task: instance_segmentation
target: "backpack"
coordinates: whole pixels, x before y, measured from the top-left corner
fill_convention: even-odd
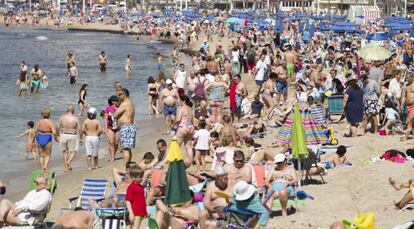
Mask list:
[[[206,97],[205,94],[205,83],[207,80],[208,79],[204,79],[202,83],[200,80],[201,79],[198,79],[198,83],[195,89],[195,94],[198,99],[204,99]]]

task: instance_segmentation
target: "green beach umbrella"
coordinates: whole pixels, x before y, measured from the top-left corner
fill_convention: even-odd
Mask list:
[[[185,167],[181,150],[180,146],[176,140],[172,140],[169,148],[167,154],[167,159],[169,162],[169,166],[167,176],[167,180],[165,196],[165,203],[170,206],[174,206],[181,205],[191,200],[191,195],[190,193],[188,181],[186,176]]]
[[[300,111],[297,102],[294,107],[293,127],[292,132],[292,156],[297,159],[301,159],[309,157],[308,156],[308,151],[306,143],[305,132],[302,120],[301,112]]]
[[[297,159],[299,176],[298,186],[300,191],[301,189],[302,174],[301,163],[301,159],[307,158],[309,153],[307,148],[305,136],[305,132],[302,120],[302,116],[297,103],[296,103],[294,107],[293,127],[292,128],[292,156]]]

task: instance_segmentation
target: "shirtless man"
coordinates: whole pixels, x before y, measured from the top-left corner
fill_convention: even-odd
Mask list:
[[[98,58],[98,62],[100,66],[100,72],[106,72],[107,62],[107,57],[104,51],[102,51]]]
[[[66,58],[67,68],[69,72],[69,68],[70,69],[72,64],[75,65],[76,65],[76,62],[75,57],[72,50],[70,50],[67,55]]]
[[[231,139],[232,144],[233,146],[237,146],[237,133],[236,129],[233,125],[231,121],[231,119],[228,115],[224,115],[223,118],[223,126],[221,130],[220,131],[220,139],[221,143],[224,137],[225,138]]]
[[[209,74],[213,75],[214,76],[218,73],[220,72],[219,64],[218,63],[213,57],[209,56],[207,62],[207,67]]]
[[[285,52],[284,58],[286,62],[287,75],[292,83],[293,82],[295,81],[295,64],[297,60],[297,55],[295,51],[293,51],[292,46],[288,45],[287,50],[287,52]]]
[[[71,63],[70,65],[68,76],[70,80],[70,83],[71,85],[75,84],[78,76],[78,72],[77,68],[74,63]]]
[[[72,105],[68,105],[66,112],[60,118],[58,122],[57,128],[58,134],[60,137],[60,150],[63,151],[63,156],[64,162],[65,172],[72,170],[71,164],[75,157],[78,150],[79,145],[79,141],[78,134],[80,135],[81,140],[83,135],[82,130],[79,119],[74,115],[74,108]]]
[[[276,83],[276,90],[277,94],[276,101],[276,106],[278,106],[283,104],[286,102],[288,90],[288,78],[286,66],[281,63],[276,67],[275,72],[277,74]]]
[[[236,114],[236,116],[239,120],[241,116],[241,105],[243,98],[245,98],[248,94],[247,90],[245,86],[241,81],[241,76],[237,74],[237,75],[234,76],[230,85],[229,97],[230,101],[231,118],[234,122],[234,117]]]
[[[229,196],[233,195],[232,194],[232,189],[228,185],[228,175],[222,167],[217,167],[214,172],[215,172],[215,177],[214,182],[212,182],[207,185],[205,194],[203,202],[204,204],[204,209],[200,215],[200,227],[210,229],[218,228],[216,220],[224,220],[224,212],[219,210],[229,205],[229,199],[217,195],[218,192],[223,193]]]
[[[42,75],[42,71],[39,67],[39,65],[35,64],[33,69],[31,71],[31,93],[33,93],[35,91],[37,94],[39,91],[39,90],[41,82]]]
[[[224,69],[224,73],[222,77],[224,82],[229,83],[230,79],[231,72],[232,68],[230,61],[231,60],[225,59],[223,69]]]
[[[250,166],[245,164],[245,160],[244,153],[239,150],[235,150],[234,153],[233,159],[234,163],[232,164],[226,164],[224,168],[225,172],[228,174],[229,180],[229,188],[233,189],[233,187],[238,181],[243,180],[251,184],[252,182],[252,170]]]
[[[157,53],[155,57],[156,67],[159,72],[161,72],[163,68],[162,61],[163,63],[163,59],[160,53]]]
[[[177,113],[177,103],[179,100],[179,95],[177,90],[173,88],[172,84],[172,80],[168,79],[166,81],[166,88],[163,89],[160,94],[161,103],[159,104],[163,104],[163,112],[165,117],[166,133],[170,133],[173,123],[175,122],[175,118]]]
[[[98,168],[98,159],[99,141],[99,137],[102,133],[102,129],[98,120],[96,120],[97,114],[97,110],[94,108],[89,108],[88,112],[87,110],[87,115],[88,119],[85,119],[83,123],[83,127],[82,128],[85,135],[85,145],[87,156],[87,162],[88,170],[90,170]],[[93,161],[92,159],[93,156]]]
[[[119,94],[120,104],[117,110],[113,115],[113,116],[117,121],[119,129],[120,137],[120,141],[121,151],[123,154],[125,166],[129,161],[130,162],[132,158],[131,149],[135,147],[136,135],[137,128],[134,121],[135,113],[135,105],[129,97],[129,92],[126,88],[122,88]]]
[[[413,73],[409,72],[408,74],[407,72],[406,79],[407,83],[404,87],[402,91],[401,105],[402,107],[406,105],[407,105],[408,111],[408,116],[406,122],[407,126],[406,133],[402,140],[407,140],[412,130],[412,128],[414,117],[414,85],[413,81],[414,76]]]

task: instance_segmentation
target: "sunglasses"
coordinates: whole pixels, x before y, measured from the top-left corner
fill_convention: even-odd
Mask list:
[[[244,163],[244,160],[234,160],[234,162],[239,163]]]

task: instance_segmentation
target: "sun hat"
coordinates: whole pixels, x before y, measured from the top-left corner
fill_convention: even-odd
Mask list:
[[[167,86],[169,84],[172,84],[173,83],[171,79],[167,79],[166,82]]]
[[[277,154],[274,158],[274,163],[284,162],[286,159],[286,158],[285,154],[281,153]]]
[[[349,81],[356,80],[357,79],[355,74],[353,74],[347,78],[346,83],[351,82]]]
[[[256,188],[252,185],[248,184],[247,182],[242,180],[243,181],[238,181],[235,185],[233,191],[234,196],[235,194],[235,199],[238,201],[243,201],[248,199],[254,195],[255,191]]]

